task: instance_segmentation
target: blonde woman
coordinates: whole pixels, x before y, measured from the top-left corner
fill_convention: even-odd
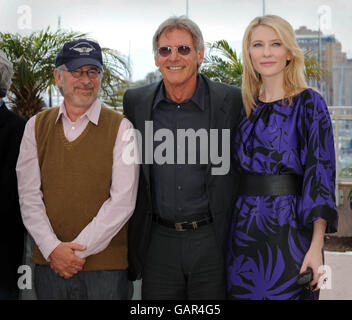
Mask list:
[[[327,276],[322,274],[323,256],[322,250],[325,232],[336,232],[337,224],[337,214],[334,196],[335,190],[335,156],[332,127],[326,103],[320,94],[307,86],[304,76],[304,57],[297,43],[293,29],[288,22],[278,16],[268,15],[253,20],[247,28],[243,41],[243,56],[244,72],[242,94],[245,107],[242,120],[235,138],[235,158],[240,176],[240,190],[230,234],[227,260],[228,294],[229,299],[317,299],[322,281]],[[309,269],[312,269],[314,276],[307,289],[297,284],[298,275]]]

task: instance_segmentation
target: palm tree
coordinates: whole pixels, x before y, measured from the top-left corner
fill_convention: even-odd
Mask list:
[[[221,40],[213,43],[214,44],[207,43],[206,46],[210,49],[206,55],[203,63],[201,69],[201,73],[213,80],[239,86],[241,85],[241,80],[243,71],[243,67],[241,62],[234,49],[233,50],[226,40]]]
[[[32,116],[41,111],[44,105],[43,95],[48,89],[49,93],[55,85],[55,81],[53,75],[53,71],[57,54],[65,42],[76,40],[80,38],[86,38],[86,34],[75,32],[60,30],[53,32],[49,28],[38,32],[34,32],[27,36],[23,36],[18,34],[4,33],[0,33],[0,47],[7,55],[14,65],[14,74],[7,98],[14,111],[28,119]],[[103,101],[107,97],[114,97],[117,87],[122,84],[129,73],[126,60],[117,52],[111,49],[106,48],[102,48],[104,57],[104,74],[102,86],[102,93]],[[117,103],[116,99],[113,98],[108,101],[111,105]]]
[[[128,80],[126,80],[130,78],[131,71],[129,65],[128,59],[115,50],[107,48],[102,48],[103,57],[104,65],[104,74],[102,82],[102,90],[101,99],[103,102],[116,110],[122,110],[122,98],[125,91],[129,85]]]
[[[207,43],[206,46],[210,49],[206,55],[200,72],[213,80],[236,85],[241,87],[242,80],[243,66],[241,61],[236,52],[229,44],[226,40],[222,40],[212,43],[214,44]],[[308,80],[319,80],[325,72],[319,67],[315,58],[311,56],[313,51],[308,51],[304,53],[305,61],[305,72]]]
[[[305,66],[305,72],[307,80],[319,80],[324,76],[325,72],[320,66],[319,68],[319,64],[317,60],[313,55],[313,51],[309,50],[311,51],[306,51],[304,52]]]

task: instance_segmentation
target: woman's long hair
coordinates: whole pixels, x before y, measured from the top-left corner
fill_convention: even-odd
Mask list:
[[[263,83],[261,76],[253,67],[249,51],[251,38],[254,28],[262,25],[272,28],[278,35],[282,43],[289,51],[292,57],[285,68],[283,86],[285,93],[283,100],[288,99],[290,105],[292,102],[292,95],[296,93],[299,90],[307,88],[304,72],[304,56],[302,51],[298,45],[294,31],[291,25],[281,17],[273,15],[265,15],[267,16],[258,17],[253,20],[246,29],[243,39],[243,48],[242,52],[243,56],[243,69],[242,94],[243,102],[248,116],[250,115],[251,111],[255,109],[255,103],[254,98],[259,96]]]

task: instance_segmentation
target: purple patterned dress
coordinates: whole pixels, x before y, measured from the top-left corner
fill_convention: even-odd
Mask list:
[[[235,140],[235,158],[239,174],[273,175],[296,174],[303,176],[302,196],[293,195],[277,196],[238,196],[229,238],[228,254],[226,258],[228,299],[315,299],[319,295],[310,293],[295,284],[305,255],[309,248],[313,229],[313,221],[322,217],[328,221],[327,232],[336,232],[337,224],[337,214],[335,200],[335,157],[332,126],[326,103],[320,94],[310,88],[293,97],[292,106],[282,106],[281,100],[267,103],[256,100],[257,107],[247,120],[244,111]]]

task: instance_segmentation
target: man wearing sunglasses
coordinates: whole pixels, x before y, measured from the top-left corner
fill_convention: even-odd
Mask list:
[[[224,258],[227,231],[230,224],[230,217],[234,207],[236,183],[232,166],[226,173],[219,175],[212,175],[213,164],[209,161],[205,163],[199,160],[202,149],[199,142],[195,147],[197,158],[196,163],[160,162],[156,157],[160,148],[167,143],[166,139],[155,138],[164,130],[177,137],[179,130],[190,130],[208,132],[215,130],[219,135],[219,145],[221,149],[222,131],[232,132],[236,125],[240,109],[242,105],[240,89],[212,81],[197,72],[204,58],[204,41],[198,26],[185,16],[169,18],[160,25],[153,38],[153,46],[155,63],[164,78],[161,82],[138,88],[127,90],[124,96],[124,113],[142,135],[141,143],[142,161],[136,207],[129,224],[129,274],[132,280],[142,277],[142,299],[225,299],[225,287]],[[178,141],[170,149],[175,152],[170,159],[178,159],[180,148]],[[231,139],[227,139],[224,149],[230,150]],[[207,158],[211,158],[211,154],[219,151],[209,148]],[[153,154],[153,163],[149,162],[150,157],[146,154]],[[153,141],[152,145],[144,142]]]
[[[35,264],[35,287],[38,299],[131,299],[132,287],[127,277],[127,221],[134,210],[138,183],[139,169],[135,163],[126,164],[121,157],[127,142],[122,140],[125,131],[133,128],[130,122],[119,114],[103,106],[98,98],[103,74],[103,65],[101,48],[97,43],[83,39],[66,43],[57,55],[54,76],[57,84],[64,98],[62,105],[42,112],[31,118],[27,123],[21,145],[17,169],[21,210],[24,224],[35,241],[33,260]]]

